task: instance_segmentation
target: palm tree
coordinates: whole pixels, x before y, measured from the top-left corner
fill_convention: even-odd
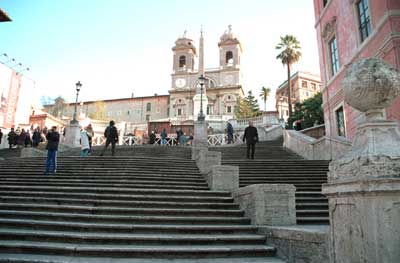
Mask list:
[[[269,96],[271,91],[270,88],[266,87],[268,88],[262,87],[261,91],[260,96],[264,102],[264,111],[266,111],[266,102]]]
[[[287,66],[287,71],[288,93],[288,98],[289,116],[288,120],[290,120],[292,116],[292,112],[291,91],[291,80],[290,82],[291,72],[290,74],[291,65],[299,61],[301,55],[302,55],[300,51],[301,47],[300,46],[300,42],[292,35],[287,35],[280,38],[280,43],[276,47],[277,50],[281,51],[276,58],[281,60],[282,64]]]

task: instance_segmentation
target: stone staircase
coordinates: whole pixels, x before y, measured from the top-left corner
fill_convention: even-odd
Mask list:
[[[222,164],[239,166],[240,180],[240,187],[255,184],[294,184],[296,187],[296,208],[297,224],[329,224],[328,199],[320,193],[322,184],[327,182],[328,161],[322,160],[315,161],[305,160],[282,146],[282,140],[261,142],[256,145],[255,160],[250,160],[246,159],[246,145],[236,145],[221,147],[213,147],[208,150],[219,151],[222,153]]]
[[[283,262],[275,257],[275,248],[266,244],[265,236],[257,234],[257,228],[250,225],[250,221],[233,201],[229,192],[211,192],[194,162],[186,156],[190,149],[175,147],[156,148],[152,147],[137,147],[133,153],[125,151],[128,156],[106,157],[59,157],[57,175],[43,175],[45,158],[41,157],[31,158],[12,158],[0,162],[0,262],[35,262],[39,263],[90,262],[124,263],[131,262],[251,262]],[[117,152],[121,155],[124,151],[119,148]]]

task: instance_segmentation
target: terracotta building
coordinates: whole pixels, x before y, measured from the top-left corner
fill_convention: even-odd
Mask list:
[[[100,119],[113,120],[117,122],[144,123],[151,120],[167,119],[169,115],[169,95],[155,95],[154,96],[138,97],[115,99],[96,101],[90,101],[80,102],[77,106],[77,117],[82,118],[89,117],[93,119]],[[72,118],[74,110],[75,103],[68,103],[60,115],[66,116]],[[46,111],[52,113],[53,111],[54,105],[45,105],[44,107]]]
[[[297,102],[302,102],[307,99],[314,96],[316,93],[320,92],[321,87],[320,83],[320,79],[319,75],[314,74],[303,71],[299,71],[291,76],[292,100],[293,105]],[[279,118],[287,121],[289,112],[288,107],[288,84],[287,80],[277,87],[275,96],[276,102],[276,109],[279,114]]]
[[[314,5],[316,21],[315,25],[318,40],[322,86],[324,114],[327,136],[340,136],[352,139],[355,134],[357,124],[363,120],[361,114],[349,106],[344,102],[341,84],[347,65],[361,58],[372,57],[378,57],[392,64],[395,68],[400,69],[400,0],[314,0]],[[400,121],[400,98],[398,98],[391,107],[385,109],[388,119]]]

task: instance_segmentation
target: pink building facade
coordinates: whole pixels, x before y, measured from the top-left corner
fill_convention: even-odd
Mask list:
[[[353,62],[362,58],[373,57],[381,58],[400,70],[400,0],[314,0],[314,5],[316,21],[315,26],[317,33],[319,52],[324,114],[327,136],[334,137],[341,136],[352,140],[355,135],[357,123],[363,121],[362,115],[344,102],[343,91],[341,85],[347,66]],[[388,119],[400,121],[400,98],[398,98],[393,105],[386,109]]]

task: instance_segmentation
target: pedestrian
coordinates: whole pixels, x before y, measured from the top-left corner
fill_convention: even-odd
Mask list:
[[[0,145],[1,145],[3,134],[0,128]]]
[[[228,144],[231,144],[233,141],[233,134],[234,132],[232,124],[229,121],[227,124],[227,130],[228,140]]]
[[[11,130],[8,134],[8,139],[9,147],[10,149],[17,144],[17,137],[18,137],[14,130],[14,128],[11,128]]]
[[[89,149],[88,153],[91,154],[92,152],[92,142],[94,134],[94,132],[91,124],[89,124],[86,128],[86,130],[89,142]]]
[[[32,145],[32,143],[30,133],[28,129],[26,132],[24,143],[26,148],[28,145],[28,143],[31,147]]]
[[[154,131],[151,131],[150,135],[149,136],[149,144],[154,144],[156,140],[156,136]]]
[[[182,130],[178,129],[176,131],[176,145],[180,144],[179,143],[179,139],[181,135],[181,131]]]
[[[167,135],[167,133],[165,127],[161,133],[161,145],[166,145],[167,143],[167,139],[166,141]]]
[[[17,145],[21,147],[23,147],[24,143],[25,145],[26,134],[25,130],[23,127],[19,135],[18,136],[17,141]]]
[[[187,139],[185,134],[182,130],[181,132],[182,132],[180,136],[179,137],[179,145],[181,146],[185,146],[187,143]]]
[[[254,159],[255,147],[255,145],[258,141],[258,133],[256,128],[254,127],[252,122],[250,120],[249,122],[249,126],[245,128],[244,134],[243,137],[243,141],[247,143],[247,159]],[[251,149],[251,157],[250,154],[250,147]]]
[[[101,156],[103,156],[105,151],[111,142],[112,148],[111,147],[112,152],[112,156],[116,155],[115,154],[115,145],[118,140],[118,132],[115,126],[114,127],[115,123],[112,119],[109,123],[109,125],[105,130],[104,135],[106,139],[106,143],[100,155]]]
[[[32,141],[33,147],[37,147],[39,145],[41,138],[41,133],[39,127],[37,127],[34,131],[32,137]]]
[[[85,157],[88,156],[89,150],[90,150],[90,146],[88,132],[84,129],[82,127],[81,132],[80,142],[81,144],[81,151],[80,155],[81,157]]]
[[[50,130],[49,129],[46,136],[47,142],[46,148],[48,152],[46,163],[46,169],[44,174],[47,175],[51,169],[53,175],[56,174],[57,164],[57,155],[58,147],[60,139],[60,135],[57,130],[57,126],[53,126]]]

